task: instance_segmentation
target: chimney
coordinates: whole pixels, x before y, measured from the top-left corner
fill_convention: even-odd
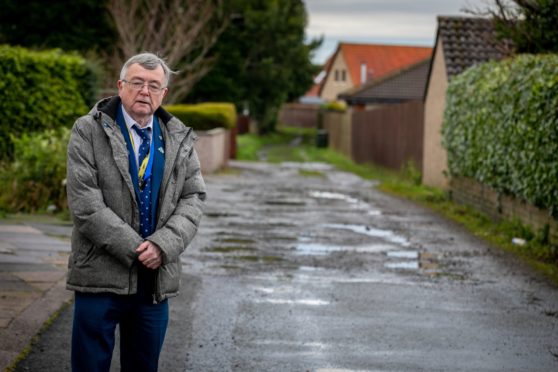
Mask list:
[[[362,62],[361,64],[360,79],[360,83],[363,84],[367,81],[367,66],[365,62]]]

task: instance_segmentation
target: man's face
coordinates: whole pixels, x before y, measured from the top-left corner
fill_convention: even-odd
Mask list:
[[[117,84],[120,98],[125,109],[131,117],[141,124],[151,116],[161,104],[169,89],[165,88],[156,93],[150,91],[149,86],[160,88],[164,86],[164,70],[159,64],[155,70],[149,70],[144,68],[138,64],[131,64],[128,69],[124,80],[118,80]],[[140,89],[135,89],[134,85],[138,86],[144,84]]]

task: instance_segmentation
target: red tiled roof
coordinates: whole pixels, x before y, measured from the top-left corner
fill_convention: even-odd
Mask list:
[[[320,84],[315,84],[317,83],[313,84],[311,88],[306,92],[304,96],[314,97],[318,97],[319,95],[320,88]]]
[[[385,75],[396,71],[430,57],[433,49],[429,47],[406,46],[390,45],[366,44],[340,43],[336,53],[341,52],[347,64],[350,76],[355,86],[361,85],[361,67],[362,63],[366,63],[368,74],[367,80],[380,78]]]
[[[326,77],[322,78],[320,82],[316,83],[313,84],[305,94],[305,96],[318,97],[320,96],[321,91],[322,87],[325,82],[325,78]],[[334,59],[335,53],[333,55],[328,58],[323,67],[322,71],[328,72],[332,63]]]

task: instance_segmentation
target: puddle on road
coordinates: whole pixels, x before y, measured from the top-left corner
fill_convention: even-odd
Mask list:
[[[419,262],[417,261],[406,261],[402,262],[393,262],[385,263],[384,266],[391,269],[399,269],[418,270],[420,267]]]
[[[388,250],[394,249],[394,246],[388,245],[376,244],[378,245],[356,246],[349,246],[327,245],[318,243],[302,242],[296,245],[296,253],[300,255],[325,255],[337,252],[367,253],[380,253],[384,252]]]
[[[332,347],[330,344],[326,344],[319,342],[306,342],[286,340],[273,340],[269,339],[265,340],[259,339],[258,340],[251,342],[258,347],[264,346],[283,347],[293,348],[297,349],[304,348],[317,349],[322,350],[329,349]]]
[[[388,257],[399,258],[418,259],[419,257],[419,252],[415,251],[392,251],[386,253]]]
[[[310,191],[309,196],[316,199],[321,199],[338,200],[346,202],[351,205],[357,208],[362,209],[370,209],[367,213],[370,216],[376,216],[381,215],[381,211],[371,209],[369,204],[362,200],[353,197],[349,195],[335,192],[323,191]]]
[[[330,302],[318,299],[293,299],[295,300],[287,299],[273,299],[258,299],[253,301],[256,303],[268,303],[278,305],[295,305],[316,306],[325,306],[330,304]]]
[[[410,246],[410,243],[407,238],[397,235],[393,231],[389,230],[379,229],[371,227],[365,225],[347,224],[325,224],[324,227],[347,230],[357,233],[373,237],[381,238],[391,243],[397,244],[406,247]]]
[[[366,204],[366,203],[358,199],[352,197],[348,195],[339,193],[323,191],[310,191],[310,196],[314,198],[321,199],[325,199],[340,200],[345,201],[351,204]]]
[[[403,261],[393,261],[384,263],[385,267],[390,269],[413,270],[421,270],[422,273],[430,275],[439,275],[439,264],[436,256],[428,252],[408,251],[394,251],[386,252],[386,256],[391,259],[406,259]]]

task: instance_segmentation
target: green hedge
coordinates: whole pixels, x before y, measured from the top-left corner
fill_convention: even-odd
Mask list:
[[[522,55],[513,59],[497,62],[491,62],[477,66],[452,79],[448,87],[443,129],[443,143],[448,152],[448,167],[450,175],[470,177],[501,192],[519,197],[538,207],[549,210],[554,217],[558,218],[558,55]]]
[[[331,111],[342,112],[346,112],[347,110],[347,104],[343,101],[331,101],[333,102],[328,102],[321,105],[320,108],[322,110]]]
[[[220,127],[228,129],[234,128],[236,125],[237,117],[235,105],[231,103],[204,103],[202,104],[181,104],[164,106],[164,109],[179,119],[185,124],[195,130],[208,130]]]
[[[88,108],[95,100],[97,79],[93,69],[84,59],[76,55],[65,54],[58,50],[38,52],[6,45],[0,45],[0,119],[0,130],[3,134],[0,138],[0,159],[12,155],[13,145],[9,139],[11,134],[17,138],[23,133],[39,131],[46,129],[69,125],[79,116],[87,112]]]
[[[67,201],[65,189],[67,146],[70,134],[70,129],[62,127],[57,129],[48,129],[43,132],[30,134],[26,133],[17,138],[12,138],[14,145],[15,160],[9,163],[4,162],[0,167],[0,210],[15,212],[33,212],[39,210],[45,210],[50,206],[55,206],[58,211],[67,209]]]

